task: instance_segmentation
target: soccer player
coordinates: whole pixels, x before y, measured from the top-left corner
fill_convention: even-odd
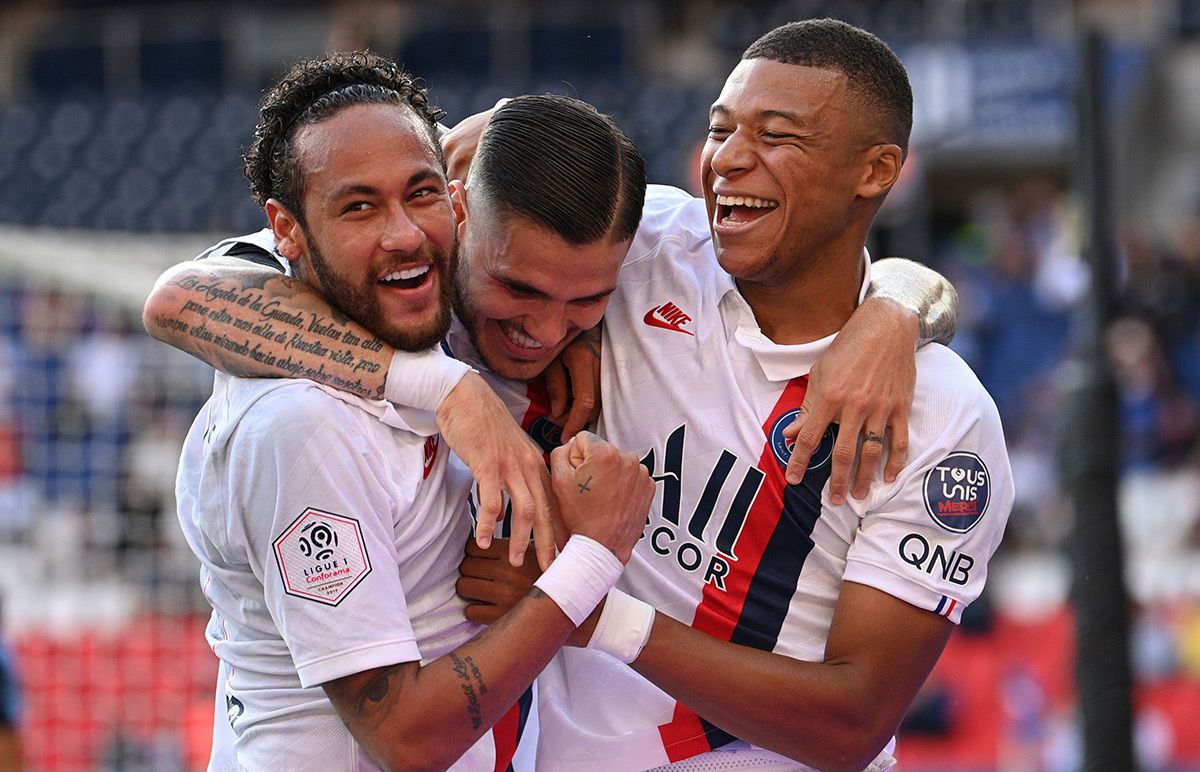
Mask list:
[[[584,209],[597,209],[612,219],[618,194],[584,196],[563,207],[566,191],[595,182],[596,175],[564,175],[564,161],[580,151],[565,148],[545,117],[555,104],[522,97],[497,110],[484,137],[467,186],[467,204],[463,219],[458,309],[465,327],[453,330],[447,342],[454,353],[474,359],[479,355],[497,372],[523,378],[528,361],[538,362],[543,351],[557,348],[584,326],[582,312],[599,314],[607,301],[605,290],[616,286],[620,262],[647,259],[638,243],[694,243],[697,249],[710,248],[706,227],[699,235],[681,230],[672,238],[667,220],[658,221],[631,244],[593,236],[585,244],[606,248],[589,256],[593,262],[605,260],[612,283],[588,280],[593,264],[580,265],[580,260],[554,259],[579,252],[546,207],[562,210],[561,221],[572,222]],[[161,286],[168,295],[153,297],[148,309],[149,326],[178,345],[208,357],[213,353],[196,336],[174,334],[176,317],[196,319],[186,307],[198,293],[196,287],[222,286],[230,297],[245,297],[237,273],[207,261],[183,265],[169,272]],[[908,369],[916,337],[917,316],[884,300],[869,300],[857,318],[863,319],[868,337],[881,336],[892,344],[871,350],[844,369],[872,384],[878,384],[878,370],[903,384],[905,366],[893,367],[897,350],[907,350]],[[268,278],[270,302],[323,328],[344,324],[295,286]],[[841,422],[851,455],[865,420],[877,421],[878,431],[864,441],[867,448],[880,448],[894,406],[909,399],[908,393],[900,399],[882,401],[884,409],[858,407],[857,426],[851,419]],[[495,378],[520,403],[528,427],[549,443],[554,440],[536,400],[536,385]],[[639,311],[644,326],[687,337],[685,312],[667,307],[668,299]],[[209,360],[215,365],[270,374],[270,369],[251,356],[226,351]],[[223,313],[244,322],[254,321],[240,305],[214,298]],[[507,198],[514,179],[530,181],[532,194],[516,201]],[[328,358],[308,359],[306,368],[328,374],[332,366]],[[220,252],[248,250],[246,238],[221,245]],[[929,309],[930,292],[922,287],[911,303]],[[366,376],[350,371],[344,380],[362,379],[368,390],[382,384],[382,374],[372,386]],[[609,337],[610,354],[620,363],[620,341]],[[670,204],[673,194],[658,192]],[[386,364],[389,356],[384,351],[379,361]],[[553,769],[554,757],[542,761]],[[311,352],[292,351],[296,358]],[[678,405],[667,413],[678,415]]]
[[[179,519],[189,544],[200,559],[203,589],[214,610],[206,635],[220,659],[218,700],[225,704],[214,730],[213,768],[315,770],[398,768],[482,770],[508,766],[528,711],[526,691],[539,671],[613,584],[640,533],[654,488],[638,459],[585,432],[551,455],[554,491],[569,539],[548,572],[502,622],[483,631],[466,621],[453,589],[461,552],[471,526],[463,510],[470,475],[450,455],[420,411],[366,399],[297,379],[246,379],[217,374],[214,390],[186,438],[178,479]],[[263,205],[280,252],[298,279],[377,339],[401,351],[422,352],[442,340],[449,322],[449,289],[461,188],[444,177],[444,162],[424,93],[389,61],[360,52],[300,63],[266,96],[254,145],[252,187]],[[508,714],[504,737],[484,735]],[[280,311],[264,314],[260,322],[286,324]]]
[[[632,669],[590,649],[564,649],[540,678],[540,759],[547,769],[644,769],[675,762],[678,769],[798,769],[879,769],[890,765],[893,733],[967,606],[979,595],[1013,501],[1012,481],[997,409],[972,372],[952,351],[935,343],[918,351],[908,466],[891,482],[877,480],[866,498],[834,501],[828,485],[831,436],[813,456],[800,486],[783,479],[790,451],[786,427],[803,400],[810,370],[861,303],[873,272],[864,248],[873,217],[901,171],[911,125],[912,96],[904,66],[878,37],[836,20],[784,24],[748,47],[711,109],[709,133],[701,158],[705,201],[649,194],[644,219],[605,317],[601,432],[619,446],[639,453],[660,487],[648,525],[619,584],[640,601],[610,595],[595,630]],[[481,555],[463,564],[473,598],[492,601],[484,579],[508,576],[507,566]],[[881,427],[868,423],[863,443],[877,443]],[[506,606],[498,590],[494,614]]]

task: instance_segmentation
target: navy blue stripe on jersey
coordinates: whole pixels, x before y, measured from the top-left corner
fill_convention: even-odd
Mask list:
[[[519,713],[519,718],[517,732],[517,745],[520,746],[532,707],[533,703],[533,685],[523,693],[517,701]],[[507,767],[507,772],[516,772],[511,762]]]
[[[243,242],[237,242],[225,252],[223,256],[233,257],[265,267],[269,268],[282,273],[284,269],[279,260],[271,253],[254,244]]]
[[[708,524],[718,497],[732,468],[738,458],[728,450],[724,450],[716,463],[688,525],[688,531],[695,538],[703,540],[704,536],[704,530]]]
[[[730,638],[732,642],[768,651],[773,650],[786,617],[804,564],[813,547],[812,532],[821,514],[821,493],[830,475],[832,464],[827,461],[818,468],[807,470],[800,486],[789,485],[784,488],[782,515],[765,549],[753,578],[737,625]]]
[[[702,717],[698,717],[702,728],[708,741],[710,748],[716,749],[738,740],[739,738],[717,727],[706,720]]]

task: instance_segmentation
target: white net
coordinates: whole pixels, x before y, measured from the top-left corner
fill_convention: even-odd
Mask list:
[[[197,251],[188,239],[159,240],[113,235],[83,238],[67,234],[7,231],[0,247],[0,597],[3,601],[4,634],[19,673],[24,756],[33,769],[202,769],[210,740],[215,659],[202,639],[207,606],[198,590],[196,562],[181,539],[174,517],[174,474],[183,434],[212,385],[209,368],[148,338],[140,326],[140,304],[160,267]]]

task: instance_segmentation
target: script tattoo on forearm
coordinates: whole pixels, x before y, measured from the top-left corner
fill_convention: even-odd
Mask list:
[[[453,665],[453,671],[459,678],[461,682],[460,686],[467,700],[467,712],[473,729],[478,729],[482,722],[482,710],[479,700],[480,696],[487,694],[488,690],[481,671],[470,655],[463,658],[452,652],[448,655]]]
[[[328,309],[328,313],[295,309],[294,297],[298,288],[289,277],[275,276],[247,285],[211,281],[195,273],[169,283],[184,291],[182,307],[175,318],[158,318],[154,324],[179,339],[180,346],[216,368],[234,375],[253,377],[289,377],[310,379],[369,399],[382,399],[389,357],[384,342],[372,335],[355,333],[363,331],[335,309]]]

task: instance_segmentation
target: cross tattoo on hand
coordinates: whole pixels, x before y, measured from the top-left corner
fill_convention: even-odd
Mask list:
[[[579,492],[581,493],[592,490],[590,489],[589,484],[593,478],[593,476],[589,476],[583,483],[579,484]]]

